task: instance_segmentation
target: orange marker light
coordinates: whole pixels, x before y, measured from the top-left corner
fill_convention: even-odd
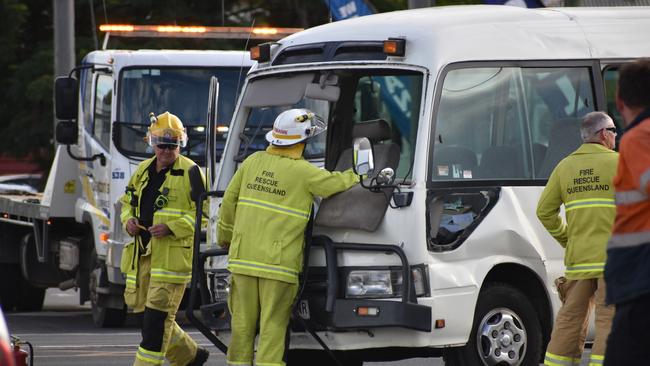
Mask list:
[[[379,314],[380,309],[377,307],[358,307],[356,310],[357,315],[360,316],[378,316]]]
[[[405,39],[397,38],[390,38],[383,42],[383,50],[387,55],[396,56],[405,56]]]
[[[264,43],[257,46],[252,47],[250,50],[250,55],[251,59],[260,62],[266,62],[270,61],[271,55],[271,43]]]
[[[436,319],[435,324],[435,329],[440,329],[445,327],[445,319]]]
[[[108,241],[110,236],[109,233],[105,232],[101,232],[99,236],[100,242],[105,243]]]
[[[260,48],[259,46],[255,46],[250,49],[250,58],[253,60],[258,60],[260,56]]]
[[[222,27],[200,26],[158,25],[140,25],[118,24],[104,24],[99,26],[100,31],[109,33],[113,36],[132,37],[157,37],[206,38],[229,39],[259,39],[276,40],[297,32],[304,30],[301,28],[285,28],[263,27]]]

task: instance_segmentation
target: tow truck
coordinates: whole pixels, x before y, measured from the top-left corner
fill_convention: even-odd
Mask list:
[[[122,247],[128,239],[120,223],[118,198],[124,191],[127,181],[139,162],[154,154],[143,140],[149,124],[148,113],[169,111],[179,116],[187,128],[190,143],[180,152],[204,167],[206,148],[206,115],[210,78],[217,77],[221,84],[215,142],[216,150],[224,145],[238,90],[252,62],[247,51],[177,50],[127,50],[107,49],[109,37],[173,37],[249,39],[278,39],[298,29],[235,27],[205,27],[116,25],[106,24],[99,27],[105,34],[103,49],[90,52],[67,76],[55,80],[56,134],[57,148],[44,191],[36,194],[0,194],[0,275],[3,279],[0,295],[5,310],[38,311],[42,309],[46,289],[52,287],[80,290],[80,305],[90,300],[94,324],[100,327],[120,326],[124,322],[127,310],[122,297],[125,280],[119,268]]]

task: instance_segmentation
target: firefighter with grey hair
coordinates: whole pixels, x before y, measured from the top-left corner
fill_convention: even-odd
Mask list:
[[[558,164],[552,173],[538,203],[537,216],[543,225],[565,250],[565,276],[555,281],[562,301],[545,355],[544,365],[580,365],[590,312],[595,302],[596,334],[589,365],[603,364],[606,344],[615,308],[605,304],[605,284],[603,275],[606,258],[606,246],[613,225],[616,208],[615,204],[613,179],[617,168],[618,154],[615,150],[617,129],[612,119],[604,112],[591,112],[584,117],[581,124],[582,145]],[[564,205],[566,221],[560,216],[560,209]]]

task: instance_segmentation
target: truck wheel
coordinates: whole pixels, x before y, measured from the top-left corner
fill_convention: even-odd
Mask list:
[[[18,311],[24,311],[28,312],[41,311],[43,307],[44,298],[45,298],[46,287],[35,286],[26,279],[27,273],[33,273],[22,268],[19,274],[19,296],[16,303],[16,307]],[[23,266],[29,266],[30,258],[36,258],[36,245],[34,239],[34,234],[29,233],[24,237],[20,244],[20,257]]]
[[[2,308],[2,310],[6,312],[14,310],[18,301],[20,285],[22,281],[22,276],[19,264],[13,263],[2,263],[0,266],[0,288],[0,301]]]
[[[103,307],[99,305],[99,294],[97,290],[98,286],[101,283],[100,278],[103,269],[104,263],[97,258],[96,252],[93,248],[91,263],[94,263],[94,267],[89,276],[89,290],[93,322],[94,322],[96,326],[103,328],[114,327],[120,327],[124,324],[126,317],[126,308],[118,309]]]
[[[30,312],[41,311],[43,307],[46,289],[44,288],[34,286],[28,282],[23,278],[20,291],[20,296],[17,302],[17,311],[23,311]]]
[[[542,338],[540,322],[534,309],[522,292],[512,286],[501,283],[494,283],[486,286],[480,293],[469,340],[465,346],[447,349],[443,355],[446,365],[466,366],[487,365],[485,366],[512,365],[533,366],[539,364],[542,350]]]

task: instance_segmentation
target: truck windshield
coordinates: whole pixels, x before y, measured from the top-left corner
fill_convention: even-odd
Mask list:
[[[374,145],[395,144],[400,150],[399,163],[396,171],[398,177],[407,178],[410,174],[417,131],[422,89],[422,74],[414,71],[378,69],[344,69],[309,72],[291,73],[250,80],[242,101],[244,113],[248,113],[245,126],[240,136],[239,153],[235,160],[240,161],[254,152],[265,149],[268,143],[264,138],[279,113],[292,108],[308,108],[328,122],[328,132],[309,140],[306,146],[304,156],[312,160],[323,160],[327,169],[340,169],[339,159],[351,160],[350,148],[354,137],[369,137]]]
[[[146,67],[148,68],[128,68],[121,71],[119,81],[119,91],[117,120],[115,124],[113,140],[118,150],[129,157],[146,158],[153,156],[153,149],[143,141],[150,123],[148,115],[151,111],[157,114],[167,111],[178,116],[186,127],[188,136],[188,145],[180,151],[202,166],[205,161],[206,121],[210,78],[215,75],[220,81],[217,126],[228,126],[235,106],[237,90],[249,68],[232,67],[206,68]]]

